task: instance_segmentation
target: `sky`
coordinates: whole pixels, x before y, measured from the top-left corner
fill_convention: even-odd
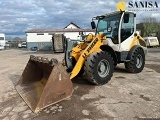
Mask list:
[[[69,24],[71,22],[73,22],[82,28],[91,28],[90,23],[92,19],[92,17],[112,12],[116,10],[116,5],[119,0],[0,0],[0,33],[4,33],[9,36],[25,36],[25,31],[33,29],[46,29],[63,28]],[[157,2],[158,4],[158,12],[156,11],[140,11],[136,12],[137,14],[137,22],[140,22],[147,17],[155,17],[159,22],[160,14],[160,4],[159,0],[143,0],[146,1],[150,1]],[[128,3],[127,4],[131,1],[135,2],[136,1],[141,1],[139,0],[124,0]]]

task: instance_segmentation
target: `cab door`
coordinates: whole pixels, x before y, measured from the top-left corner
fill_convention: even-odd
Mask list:
[[[118,38],[119,36],[119,40],[120,46],[119,51],[129,51],[129,48],[131,44],[134,37],[134,34],[136,30],[136,24],[135,19],[136,21],[135,15],[134,13],[128,12],[124,12],[121,19],[120,24],[119,30],[119,34]]]

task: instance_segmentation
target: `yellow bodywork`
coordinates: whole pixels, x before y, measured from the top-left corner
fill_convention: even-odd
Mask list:
[[[141,46],[143,49],[148,47],[145,46],[143,46],[140,44],[140,40],[144,42],[145,44],[145,40],[139,35],[138,36],[134,36],[134,37],[129,48],[129,52],[132,48],[133,47],[136,45],[137,45]]]
[[[89,35],[84,39],[88,41],[89,42],[80,42],[77,46],[72,49],[72,57],[75,58],[76,62],[76,64],[73,69],[71,73],[70,79],[74,78],[80,71],[83,66],[84,63],[86,59],[90,54],[94,52],[98,52],[101,51],[100,46],[103,45],[103,40],[106,40],[106,36],[103,34],[99,34],[95,36],[91,34]],[[136,45],[138,45],[142,47],[142,48],[146,48],[146,46],[142,46],[139,41],[141,40],[145,43],[144,39],[139,35],[137,36],[135,36],[132,41],[130,46],[129,49],[130,50]]]
[[[72,57],[74,57],[77,62],[76,63],[76,64],[73,69],[71,73],[70,79],[74,78],[80,71],[83,65],[85,60],[91,53],[101,51],[100,46],[103,45],[103,40],[107,39],[105,38],[107,37],[103,34],[99,34],[95,36],[91,34],[89,35],[84,39],[88,42],[82,42],[72,49]]]

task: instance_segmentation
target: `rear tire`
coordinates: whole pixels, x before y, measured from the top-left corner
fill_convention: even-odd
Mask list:
[[[142,71],[144,67],[145,61],[145,55],[142,49],[138,48],[139,49],[136,49],[131,57],[131,60],[129,62],[125,62],[125,67],[127,70],[128,71],[132,73],[138,73]]]
[[[110,54],[104,51],[100,51],[102,52],[95,52],[93,53],[86,59],[84,67],[85,75],[88,81],[94,84],[98,85],[102,85],[108,82],[111,78],[113,74],[114,66],[113,58],[112,58]]]

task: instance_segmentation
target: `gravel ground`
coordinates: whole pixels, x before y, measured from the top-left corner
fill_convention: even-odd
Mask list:
[[[64,54],[60,53],[58,54],[54,54],[51,52],[42,52],[28,51],[24,49],[13,49],[0,51],[0,120],[21,120],[25,119],[34,120],[130,120],[134,119],[141,120],[148,119],[153,119],[157,120],[160,119],[160,70],[160,48],[153,48],[148,50],[148,53],[146,57],[146,64],[144,69],[141,73],[137,74],[132,74],[127,72],[124,68],[123,64],[118,65],[116,68],[112,78],[107,85],[100,86],[96,86],[92,85],[86,81],[84,77],[72,79],[74,89],[73,95],[68,99],[57,104],[48,107],[39,113],[37,114],[33,113],[19,95],[15,89],[15,85],[16,85],[28,61],[30,55],[42,56],[49,58],[58,58],[59,61],[62,61]]]

